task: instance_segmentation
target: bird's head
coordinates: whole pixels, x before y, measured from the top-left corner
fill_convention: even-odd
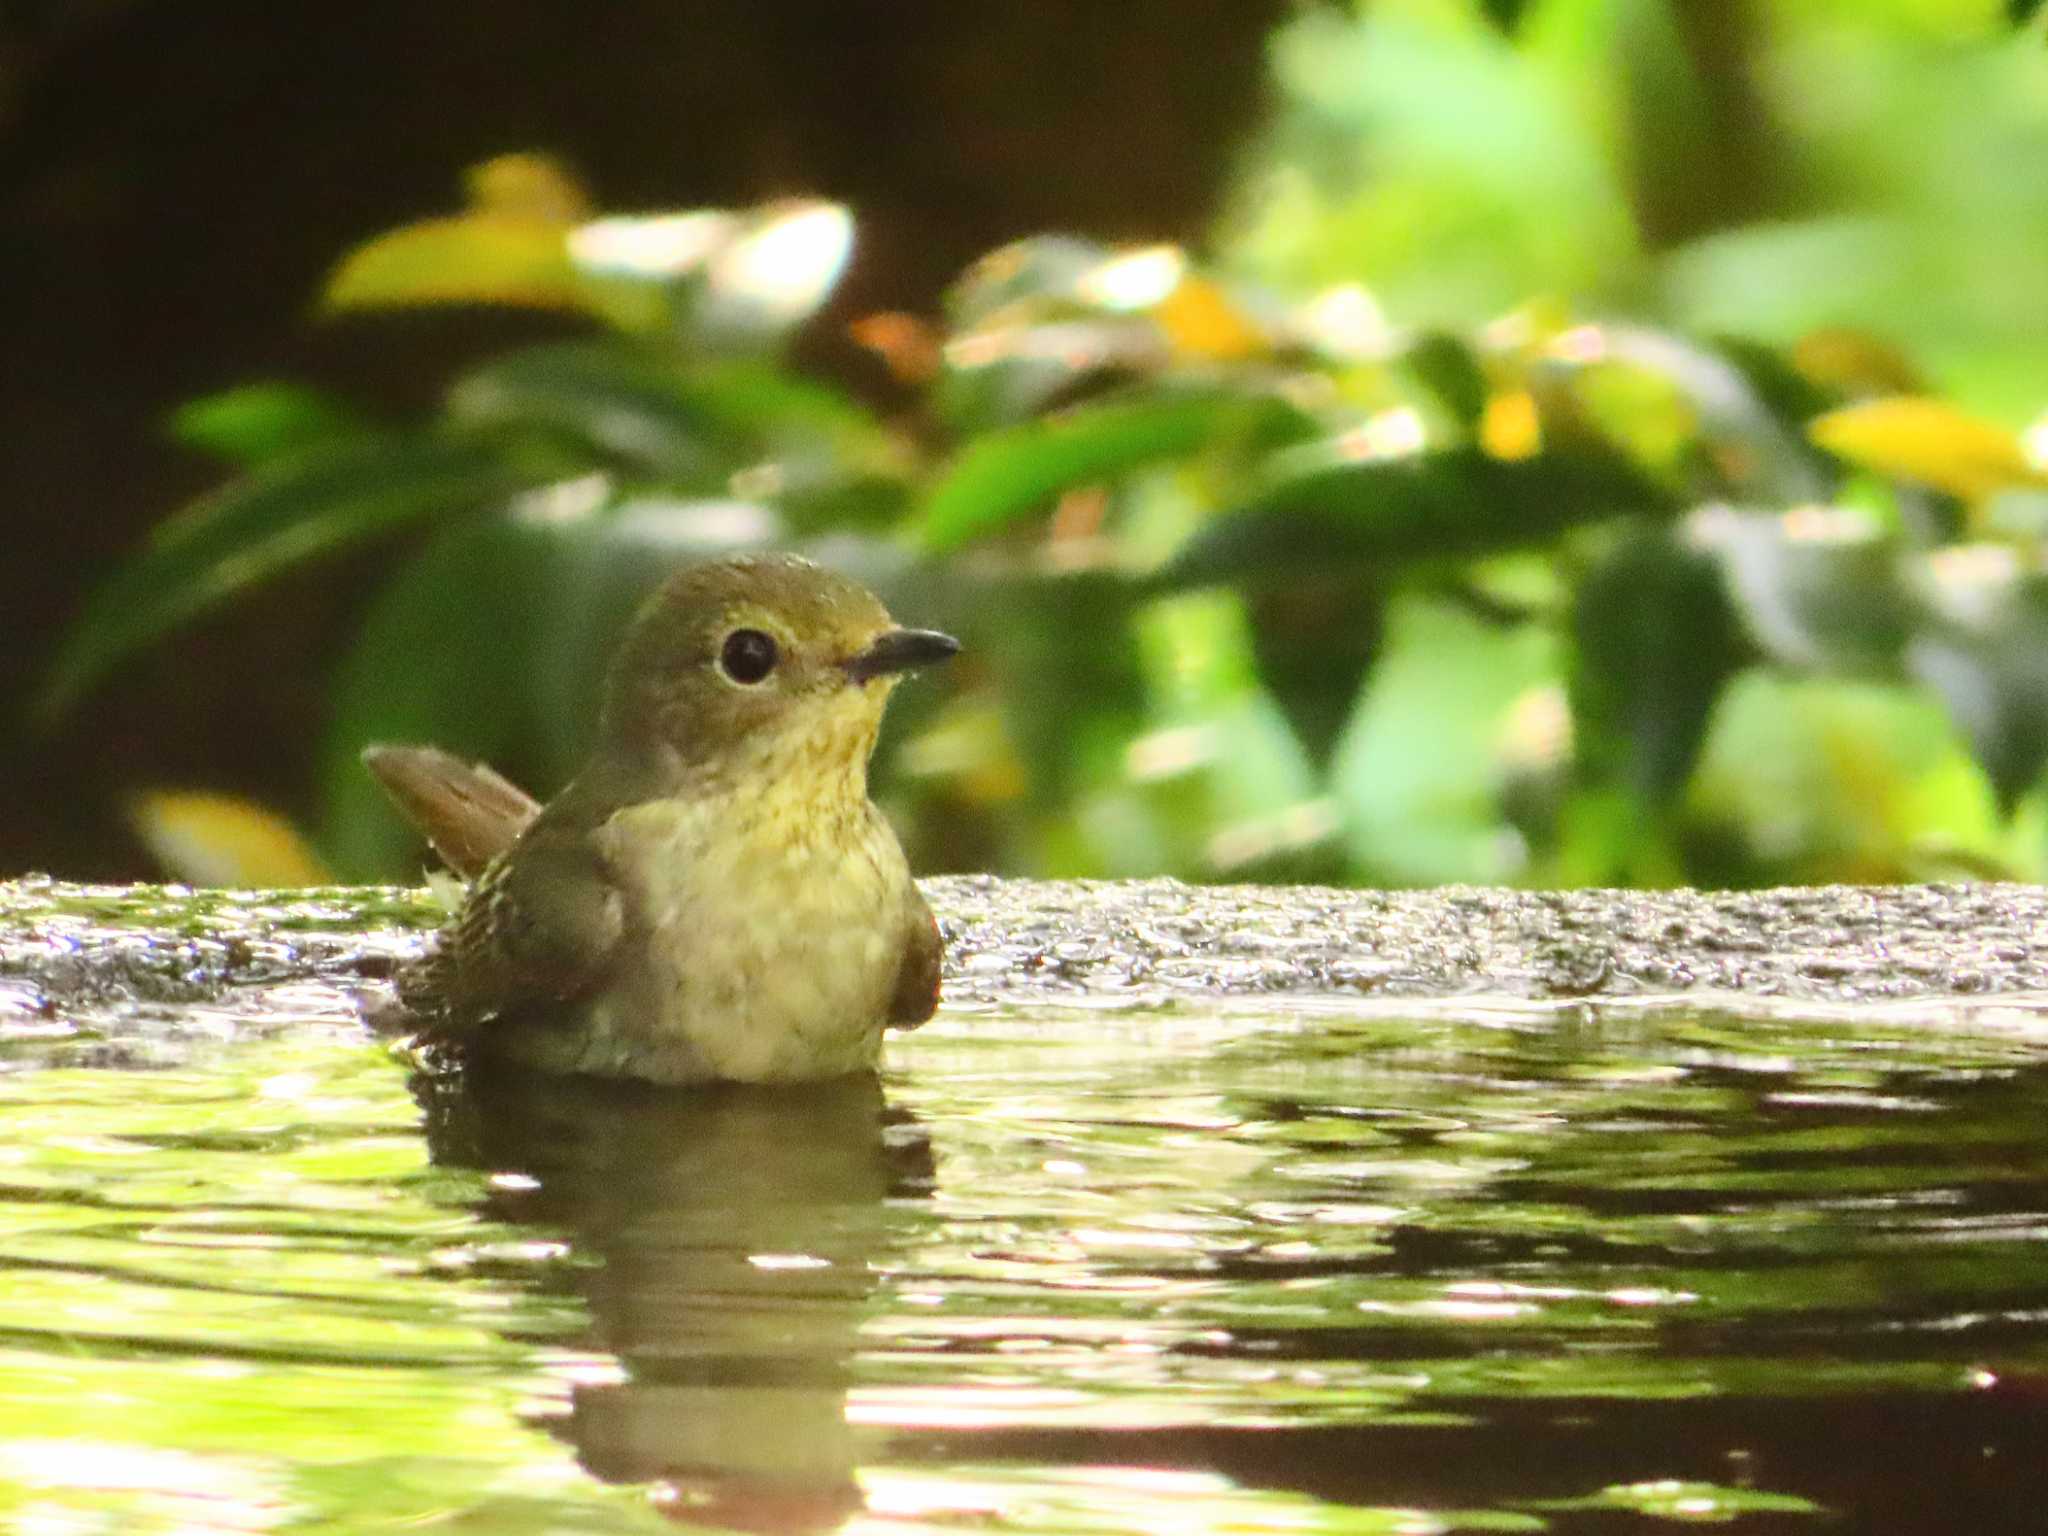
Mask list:
[[[888,695],[905,671],[947,660],[959,647],[949,635],[897,627],[877,597],[858,584],[798,556],[765,553],[693,565],[668,578],[637,615],[609,668],[600,730],[606,744],[655,753],[681,774],[775,775],[805,764],[864,772]]]

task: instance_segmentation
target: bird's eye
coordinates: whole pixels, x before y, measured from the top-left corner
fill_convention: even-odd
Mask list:
[[[779,650],[775,640],[769,635],[759,630],[742,628],[734,631],[726,637],[720,652],[719,663],[722,670],[732,681],[744,685],[758,684],[768,676],[779,660]]]

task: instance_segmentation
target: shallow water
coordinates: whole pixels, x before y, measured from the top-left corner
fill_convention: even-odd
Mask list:
[[[153,1067],[82,1065],[76,1041],[18,1018],[0,1055],[0,1531],[656,1531],[684,1523],[778,1531],[1647,1531],[1717,1521],[1745,1531],[2042,1532],[2048,1513],[2048,1044],[2021,1032],[1925,1030],[1875,1016],[1763,1020],[1468,1007],[1419,1013],[1058,1011],[950,1015],[893,1045],[887,1079],[807,1091],[663,1093],[511,1079],[431,1080],[361,1033],[317,987],[268,1032],[190,1031]]]

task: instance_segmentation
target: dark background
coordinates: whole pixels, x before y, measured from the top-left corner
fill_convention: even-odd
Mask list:
[[[873,309],[927,310],[967,261],[1008,237],[1050,229],[1136,240],[1198,236],[1259,100],[1262,40],[1285,0],[1042,0],[998,7],[934,0],[614,0],[368,0],[342,7],[179,0],[5,0],[0,5],[0,455],[10,599],[0,641],[0,701],[11,747],[0,760],[0,874],[43,868],[71,877],[134,878],[151,872],[119,816],[123,794],[143,786],[223,788],[298,812],[327,669],[377,561],[374,555],[297,574],[139,657],[51,733],[28,725],[24,705],[85,588],[167,511],[217,478],[216,470],[168,443],[161,422],[179,400],[256,377],[306,377],[393,411],[426,402],[448,361],[538,323],[478,314],[313,322],[307,301],[337,253],[372,232],[458,205],[462,168],[500,152],[537,148],[563,156],[610,209],[747,204],[776,194],[817,193],[851,203],[861,222],[854,266],[819,334],[823,366],[860,367],[832,338],[835,322]]]

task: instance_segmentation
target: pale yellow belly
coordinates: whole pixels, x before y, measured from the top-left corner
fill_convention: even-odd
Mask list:
[[[609,986],[586,1004],[579,1029],[521,1052],[554,1069],[628,1075],[660,1081],[789,1081],[842,1075],[874,1067],[903,949],[911,885],[900,848],[885,822],[864,806],[849,835],[838,839],[790,838],[760,824],[760,807],[737,837],[730,808],[670,802],[623,811],[607,829],[608,850],[641,925]]]

